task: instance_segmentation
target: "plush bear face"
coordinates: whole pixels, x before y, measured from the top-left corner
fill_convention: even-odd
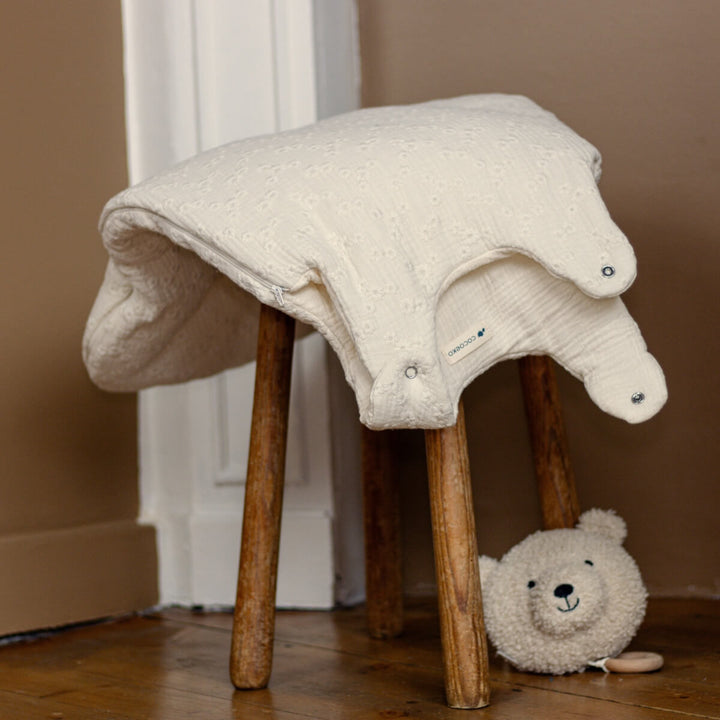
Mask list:
[[[647,596],[637,565],[621,545],[625,535],[625,523],[611,512],[593,510],[583,515],[577,528],[537,532],[514,547],[499,562],[485,557],[480,559],[484,611],[488,635],[500,654],[521,670],[559,674],[581,670],[591,661],[618,654],[630,641],[644,617]]]

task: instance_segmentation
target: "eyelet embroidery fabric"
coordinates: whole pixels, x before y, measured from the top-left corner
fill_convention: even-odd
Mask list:
[[[606,411],[635,423],[648,418],[664,404],[666,393],[663,376],[618,296],[635,280],[633,248],[609,216],[597,189],[601,161],[598,151],[552,115],[524,97],[494,94],[356,111],[289,132],[240,141],[203,153],[117,195],[105,208],[99,224],[111,261],[86,327],[84,358],[93,381],[110,390],[131,390],[208,375],[253,359],[256,339],[256,300],[276,306],[321,331],[338,354],[358,401],[361,420],[371,428],[452,426],[460,392],[474,377],[503,358],[535,353],[549,353],[584,382],[593,400]],[[484,331],[473,348],[449,361],[442,349],[479,320]],[[640,404],[630,401],[639,392],[648,399]]]

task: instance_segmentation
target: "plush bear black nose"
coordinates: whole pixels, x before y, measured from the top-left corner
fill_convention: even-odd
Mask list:
[[[571,595],[574,591],[574,587],[569,584],[561,584],[556,587],[554,591],[554,595],[559,598],[566,598]]]

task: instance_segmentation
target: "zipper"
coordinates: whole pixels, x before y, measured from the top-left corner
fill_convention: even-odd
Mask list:
[[[286,289],[280,286],[272,285],[271,289],[275,298],[280,306],[284,306],[285,304],[284,297],[284,293]]]

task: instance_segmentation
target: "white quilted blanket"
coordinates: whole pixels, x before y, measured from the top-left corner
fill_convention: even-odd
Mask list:
[[[257,300],[276,306],[321,331],[338,354],[357,397],[361,420],[370,427],[442,427],[454,424],[460,391],[476,376],[501,359],[536,353],[549,354],[584,382],[591,397],[604,411],[636,423],[657,412],[666,400],[665,378],[618,296],[635,280],[635,259],[629,243],[610,218],[597,190],[601,159],[595,149],[552,115],[522,96],[478,95],[408,106],[367,109],[332,118],[298,130],[233,143],[202,154],[119,194],[106,205],[100,230],[111,261],[86,328],[83,357],[94,382],[109,390],[131,390],[208,375],[254,358]]]

